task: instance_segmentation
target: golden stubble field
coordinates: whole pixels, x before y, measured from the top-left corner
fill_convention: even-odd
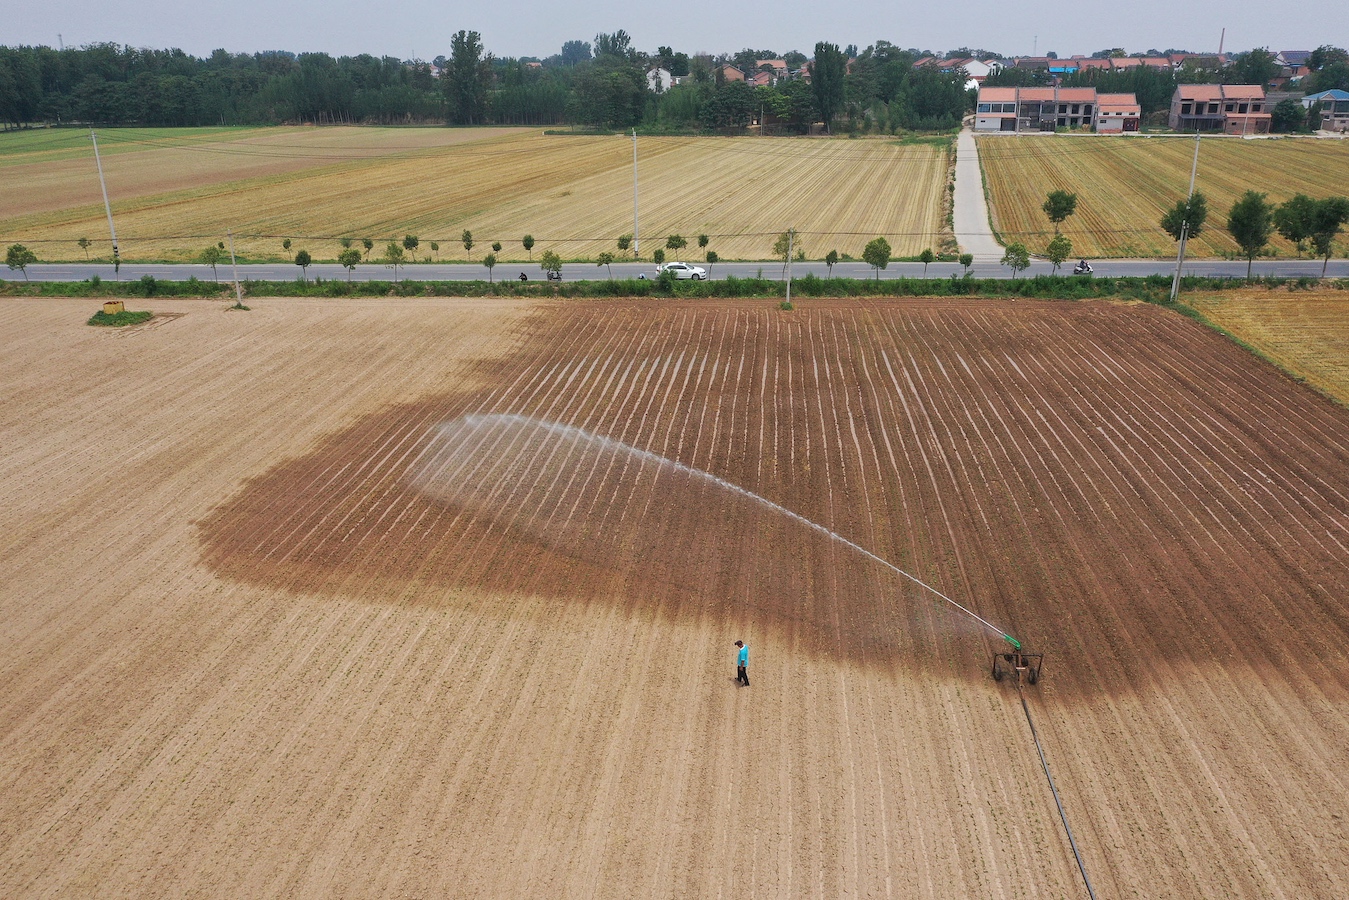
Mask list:
[[[1251,289],[1227,292],[1186,295],[1184,302],[1202,313],[1207,319],[1231,333],[1289,372],[1306,379],[1308,384],[1349,407],[1349,300],[1343,291],[1281,292]]]
[[[529,259],[520,239],[528,233],[536,239],[532,257],[550,248],[566,259],[592,259],[633,229],[633,143],[629,136],[546,136],[532,129],[258,128],[198,135],[165,131],[101,135],[105,171],[123,258],[189,260],[233,230],[237,252],[250,259],[289,259],[302,248],[319,260],[336,258],[340,237],[374,240],[373,261],[392,238],[419,237],[418,259],[480,260],[498,240],[503,262]],[[831,248],[856,257],[871,237],[886,236],[898,256],[940,246],[943,231],[942,192],[948,161],[945,147],[880,140],[644,137],[638,138],[639,226],[645,259],[674,232],[690,241],[683,258],[703,258],[694,238],[704,232],[723,259],[767,259],[776,234],[795,227],[807,257],[822,258]],[[44,260],[83,260],[78,238],[91,238],[94,257],[109,257],[110,243],[91,149],[63,137],[43,152],[39,135],[0,136],[0,171],[20,189],[0,198],[0,242],[26,242]],[[464,229],[473,232],[474,248],[466,252],[459,240]]]
[[[1192,137],[1151,137],[1147,138],[1034,136],[1012,138],[984,137],[977,139],[994,228],[1004,241],[1021,241],[1034,253],[1041,253],[1054,233],[1041,208],[1049,191],[1066,190],[1078,194],[1077,213],[1065,222],[1061,231],[1073,242],[1073,254],[1089,257],[1174,257],[1177,245],[1159,225],[1162,214],[1187,194],[1195,144]],[[1188,243],[1187,255],[1198,257],[1239,255],[1239,249],[1224,227],[1230,206],[1248,189],[1264,193],[1274,205],[1300,192],[1316,198],[1349,195],[1349,142],[1336,140],[1246,140],[1218,137],[1202,140],[1195,188],[1207,197],[1209,213],[1203,234]],[[1297,249],[1275,234],[1268,248],[1282,255],[1294,255]]]

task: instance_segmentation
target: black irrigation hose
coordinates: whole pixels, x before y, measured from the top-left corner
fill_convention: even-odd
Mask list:
[[[1064,828],[1088,893],[1092,900],[1097,899],[1083,862],[1051,774],[1026,700],[1018,677],[1017,684],[1018,694],[1045,774],[1053,795]]]

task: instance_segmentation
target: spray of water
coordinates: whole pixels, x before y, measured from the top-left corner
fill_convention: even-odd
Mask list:
[[[939,590],[843,536],[776,503],[714,475],[627,444],[568,425],[511,414],[472,414],[437,426],[410,473],[411,483],[425,495],[555,543],[564,535],[570,543],[595,539],[618,547],[663,497],[720,494],[722,499],[746,504],[784,517],[851,550],[914,583],[1019,648],[1019,644],[1005,632]]]

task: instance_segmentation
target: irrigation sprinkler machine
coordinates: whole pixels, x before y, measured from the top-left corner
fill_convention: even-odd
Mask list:
[[[1032,653],[1023,648],[1021,642],[1004,633],[1002,637],[1008,646],[993,652],[991,673],[994,680],[1000,682],[1010,673],[1014,680],[1018,685],[1022,679],[1029,685],[1035,685],[1039,682],[1043,659],[1043,653]]]
[[[531,530],[546,541],[562,540],[553,524],[560,519],[569,520],[577,499],[568,491],[573,481],[558,468],[578,459],[592,459],[594,471],[640,471],[650,492],[658,484],[678,483],[717,489],[782,515],[850,549],[914,583],[978,623],[1006,643],[992,655],[992,677],[1000,683],[1009,673],[1017,686],[1039,683],[1044,654],[1028,652],[1017,639],[940,590],[843,536],[753,492],[708,473],[608,437],[565,424],[514,414],[471,414],[435,427],[431,444],[411,479],[414,485],[433,498],[469,508],[515,526]],[[498,495],[499,485],[518,480],[522,471],[533,471],[529,483],[542,492],[528,495],[529,503],[517,503],[503,510]],[[487,453],[485,448],[509,448],[504,452]]]

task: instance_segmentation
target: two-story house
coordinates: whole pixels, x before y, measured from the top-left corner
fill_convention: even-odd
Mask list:
[[[1185,132],[1220,132],[1233,135],[1266,134],[1270,132],[1271,118],[1265,99],[1264,87],[1256,85],[1184,84],[1178,86],[1173,95],[1168,123],[1173,130]]]

